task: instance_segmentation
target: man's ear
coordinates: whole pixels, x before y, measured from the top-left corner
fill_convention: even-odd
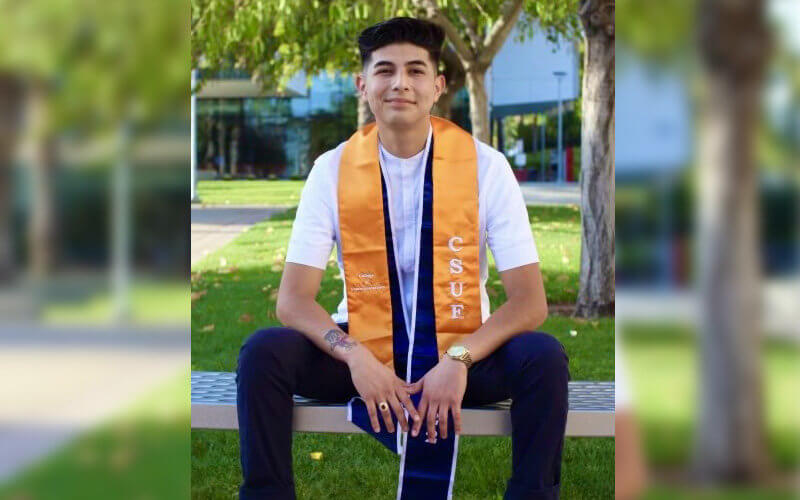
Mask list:
[[[440,74],[435,77],[434,88],[435,86],[434,102],[438,102],[439,98],[443,93],[446,87],[446,80],[444,74]]]
[[[363,73],[360,73],[356,75],[355,84],[357,90],[362,97],[365,97],[365,92],[366,92],[365,88],[366,84],[365,79],[363,75]]]

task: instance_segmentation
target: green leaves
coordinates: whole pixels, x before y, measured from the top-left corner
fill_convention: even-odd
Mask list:
[[[76,130],[107,130],[109,126],[114,126],[123,118],[141,122],[155,119],[173,110],[174,102],[187,103],[189,64],[186,55],[190,48],[185,32],[189,12],[187,4],[174,0],[145,0],[134,2],[98,2],[91,0],[46,0],[31,2],[0,0],[3,22],[0,31],[0,71],[23,75],[51,90],[45,99],[52,128],[59,128],[65,124]],[[202,23],[209,21],[198,16],[196,20]]]
[[[229,0],[192,0],[193,50],[193,64],[198,65],[202,62],[209,73],[230,67],[235,60],[239,68],[258,76],[259,81],[266,85],[275,86],[285,85],[292,76],[301,71],[311,75],[332,67],[342,72],[358,72],[360,63],[354,42],[362,29],[383,19],[385,4],[368,1],[349,2],[342,0],[321,1],[317,0],[259,0],[233,3]]]

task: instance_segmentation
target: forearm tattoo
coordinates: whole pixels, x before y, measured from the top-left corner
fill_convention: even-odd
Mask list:
[[[339,330],[331,329],[324,334],[324,338],[328,343],[332,353],[335,347],[340,346],[346,351],[352,350],[358,343],[348,335]]]

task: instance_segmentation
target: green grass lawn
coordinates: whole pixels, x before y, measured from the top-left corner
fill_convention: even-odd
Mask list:
[[[129,293],[129,306],[130,322],[139,325],[169,325],[186,323],[186,311],[189,306],[189,298],[186,294],[187,288],[185,281],[169,281],[140,280],[132,282]],[[106,324],[114,320],[114,306],[111,293],[106,290],[75,300],[60,300],[49,303],[42,309],[42,320],[47,323],[60,325],[69,324],[79,325],[96,324]]]
[[[233,371],[241,342],[257,329],[279,324],[274,313],[275,301],[295,210],[291,210],[258,224],[229,244],[196,264],[192,270],[192,369]],[[293,439],[295,481],[299,498],[394,498],[396,491],[399,459],[368,436],[297,433]],[[568,302],[575,298],[579,250],[579,211],[573,207],[530,207],[529,211],[546,281],[548,299],[551,303]],[[614,380],[613,342],[614,318],[586,321],[551,315],[541,329],[555,335],[565,346],[570,356],[570,369],[573,380]],[[511,442],[508,437],[465,437],[460,441],[459,458],[454,494],[456,498],[501,498],[510,472]],[[194,498],[222,498],[234,496],[241,478],[238,456],[238,434],[233,432],[192,431],[192,493]],[[565,445],[562,474],[564,499],[610,498],[613,494],[614,439],[568,438]],[[331,313],[342,298],[342,285],[332,253],[317,299]],[[490,275],[487,287],[493,310],[506,299],[490,253]],[[323,460],[311,460],[309,453],[321,450]]]
[[[626,325],[623,345],[633,389],[635,408],[642,422],[645,444],[651,463],[660,466],[671,466],[685,464],[690,460],[697,392],[697,359],[696,338],[688,329],[673,325],[640,325]],[[800,408],[797,404],[797,384],[800,379],[800,348],[791,342],[771,340],[766,342],[762,352],[764,395],[764,411],[768,442],[773,464],[779,469],[786,470],[800,466]]]
[[[538,251],[542,262],[543,277],[548,293],[548,299],[551,304],[574,303],[577,296],[578,273],[580,257],[580,217],[579,206],[543,206],[527,207]],[[203,204],[257,205],[276,206],[294,206],[298,204],[305,181],[263,180],[208,180],[198,182],[198,193]],[[494,268],[494,262],[490,252],[490,282],[500,279]],[[273,227],[274,230],[290,227],[294,216],[292,212],[286,225]],[[288,236],[284,239],[280,237],[275,239],[276,243],[288,241]],[[503,287],[497,287],[501,292]]]
[[[299,203],[300,196],[305,180],[206,180],[198,182],[197,191],[201,204],[238,205],[293,206]]]
[[[273,309],[294,214],[291,210],[259,225],[193,267],[192,288],[195,295],[192,311],[192,368],[196,370],[234,370],[240,343],[255,329],[278,324]],[[626,343],[648,457],[656,467],[685,464],[690,456],[696,379],[694,340],[685,330],[672,326],[654,332],[643,326],[627,329]],[[293,464],[299,498],[392,498],[396,490],[398,459],[368,436],[297,433],[294,439]],[[580,218],[578,206],[552,207],[528,207],[550,305],[575,302],[580,252]],[[783,344],[769,343],[765,350],[766,415],[770,448],[775,464],[784,469],[800,464],[798,456],[798,407],[792,406],[800,359],[798,351]],[[542,329],[553,334],[564,343],[569,355],[572,380],[614,380],[613,319],[582,321],[552,315]],[[192,494],[194,498],[235,497],[240,478],[237,432],[192,431]],[[501,498],[510,470],[510,438],[463,437],[461,441],[454,497],[458,498]],[[614,439],[567,438],[563,458],[562,481],[564,499],[612,498],[613,492]],[[238,181],[245,188],[234,193],[234,182],[210,181],[200,189],[208,193],[205,202],[253,203],[296,206],[303,183],[281,185],[281,181]],[[690,499],[791,498],[791,492],[773,488],[717,490],[698,492],[683,486],[655,484],[645,497],[649,499],[686,498]],[[333,311],[342,295],[333,252],[317,299],[327,310]],[[494,309],[506,299],[491,254],[488,292]],[[322,460],[311,460],[310,452],[322,451]]]
[[[189,440],[190,410],[187,395],[189,391],[189,374],[185,372],[164,384],[137,402],[128,410],[100,428],[90,431],[0,488],[0,498],[49,500],[74,499],[90,500],[97,499],[161,499],[168,500],[188,497],[190,493]]]

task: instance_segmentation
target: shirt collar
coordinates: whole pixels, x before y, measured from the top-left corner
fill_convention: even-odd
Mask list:
[[[379,139],[379,152],[383,161],[386,165],[390,164],[405,163],[418,166],[427,156],[430,147],[432,136],[432,126],[429,125],[429,132],[426,141],[425,146],[422,151],[409,158],[401,158],[391,154],[383,147]]]

